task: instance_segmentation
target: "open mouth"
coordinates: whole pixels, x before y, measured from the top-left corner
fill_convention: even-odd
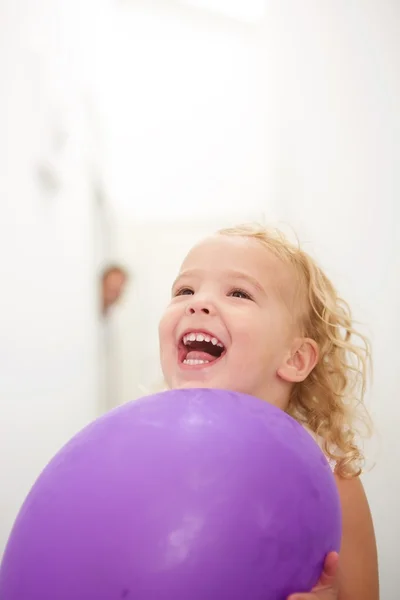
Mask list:
[[[179,344],[179,361],[181,364],[193,367],[200,367],[214,363],[226,353],[226,349],[223,343],[216,337],[212,334],[201,331],[191,331],[183,335]]]

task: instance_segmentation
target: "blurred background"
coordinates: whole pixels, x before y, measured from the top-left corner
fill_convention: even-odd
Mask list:
[[[396,0],[103,0],[0,0],[0,354],[0,555],[26,493],[47,461],[76,431],[104,411],[139,396],[159,381],[157,322],[183,254],[194,241],[221,226],[252,220],[294,227],[306,249],[318,257],[372,338],[375,360],[375,378],[368,399],[378,431],[368,453],[376,467],[364,477],[377,531],[383,599],[397,600],[400,581],[397,553],[400,519],[398,509],[400,482],[399,403],[400,273],[400,3]],[[109,266],[115,276],[108,290],[110,302],[103,304],[104,270]]]

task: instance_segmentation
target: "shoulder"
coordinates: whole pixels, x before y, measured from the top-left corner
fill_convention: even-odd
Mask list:
[[[374,529],[370,510],[366,495],[360,478],[345,479],[335,474],[336,482],[342,509],[342,544],[340,553],[339,600],[379,600],[378,563]]]

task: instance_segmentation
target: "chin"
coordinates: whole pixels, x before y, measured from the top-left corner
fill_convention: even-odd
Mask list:
[[[174,387],[178,389],[204,388],[219,389],[227,389],[226,386],[222,386],[215,381],[193,380],[188,381],[182,381],[175,386]]]
[[[203,381],[196,380],[192,380],[190,381],[182,381],[178,383],[175,387],[179,389],[195,388],[199,388],[212,387]]]

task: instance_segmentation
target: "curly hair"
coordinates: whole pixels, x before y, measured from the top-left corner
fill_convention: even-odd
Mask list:
[[[299,313],[299,323],[303,335],[312,339],[318,344],[319,352],[318,363],[303,382],[294,384],[288,405],[287,412],[310,431],[316,438],[325,454],[335,466],[335,473],[344,478],[352,478],[361,474],[364,463],[364,456],[358,442],[362,432],[370,432],[370,419],[364,404],[364,398],[367,380],[371,365],[370,343],[364,335],[355,329],[350,309],[347,303],[339,297],[334,286],[312,257],[295,244],[291,243],[281,231],[256,225],[242,225],[219,230],[218,235],[239,236],[256,240],[283,262],[291,266],[296,276],[296,308]]]

